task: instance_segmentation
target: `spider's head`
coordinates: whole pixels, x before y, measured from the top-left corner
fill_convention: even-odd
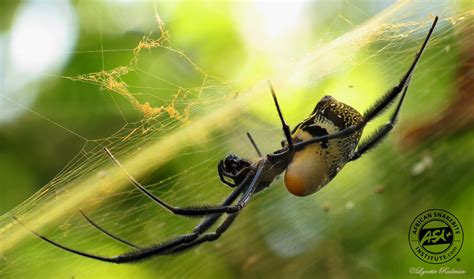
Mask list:
[[[218,169],[219,175],[223,183],[231,187],[234,187],[239,184],[244,180],[248,173],[251,167],[251,163],[248,161],[237,156],[233,154],[228,154],[224,159],[219,162]]]
[[[224,171],[228,174],[235,176],[236,175],[243,169],[250,166],[250,163],[246,160],[242,159],[238,156],[234,154],[230,154],[226,156],[222,162]]]

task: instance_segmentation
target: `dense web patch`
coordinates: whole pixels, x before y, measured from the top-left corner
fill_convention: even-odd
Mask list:
[[[191,94],[194,90],[200,96],[203,90],[208,86],[208,82],[212,83],[213,80],[218,80],[218,78],[210,75],[203,70],[182,51],[173,47],[169,33],[165,28],[164,24],[160,17],[156,14],[156,19],[158,26],[158,31],[159,35],[157,39],[153,38],[157,32],[155,31],[144,37],[133,50],[133,57],[128,66],[119,66],[111,70],[103,70],[99,72],[79,75],[75,77],[66,77],[74,81],[86,82],[99,85],[103,89],[120,95],[128,99],[128,100],[133,107],[141,112],[144,118],[149,118],[157,116],[165,112],[168,118],[185,122],[188,118],[192,103],[188,103],[182,111],[176,110],[175,103],[187,99],[184,95]],[[140,102],[129,89],[129,85],[121,78],[133,72],[140,71],[139,64],[141,53],[146,50],[160,49],[177,55],[194,69],[202,78],[202,83],[200,87],[195,89],[186,89],[180,86],[164,80],[161,81],[175,88],[173,93],[172,91],[166,93],[172,96],[172,100],[165,105],[157,106],[153,106],[148,102]]]
[[[15,215],[44,235],[70,247],[105,255],[113,255],[127,251],[127,247],[114,242],[90,226],[77,212],[81,209],[102,226],[117,235],[144,246],[166,240],[176,234],[188,232],[199,220],[172,216],[154,204],[128,183],[125,177],[103,152],[103,147],[108,147],[131,174],[164,200],[176,205],[204,202],[210,204],[219,203],[231,190],[219,184],[215,167],[224,154],[232,152],[247,157],[256,157],[250,143],[246,143],[245,131],[251,131],[265,154],[277,149],[282,137],[273,110],[264,115],[273,120],[266,120],[259,116],[259,105],[271,107],[271,100],[264,83],[256,81],[254,87],[236,94],[234,83],[208,73],[198,65],[182,50],[174,46],[165,25],[156,12],[156,29],[142,39],[132,51],[130,62],[111,69],[64,78],[74,81],[94,84],[104,91],[124,100],[142,115],[137,122],[125,119],[123,127],[108,137],[101,139],[84,139],[84,147],[58,175],[37,193],[0,219],[1,250],[0,278],[18,278],[32,270],[39,270],[44,277],[51,276],[51,271],[41,269],[45,264],[54,266],[55,276],[98,277],[108,273],[105,265],[67,254],[43,243],[12,221],[11,216]],[[244,273],[257,265],[262,273],[272,271],[270,262],[288,264],[284,272],[305,276],[304,267],[309,270],[314,262],[324,262],[327,254],[331,269],[343,269],[344,263],[338,262],[341,254],[361,255],[353,250],[344,253],[342,244],[330,239],[333,231],[352,231],[350,241],[367,232],[354,230],[360,219],[381,225],[389,220],[379,212],[394,215],[397,210],[383,210],[387,202],[384,198],[373,198],[374,193],[391,186],[379,184],[395,175],[388,170],[406,170],[427,156],[438,159],[450,150],[448,146],[441,146],[421,156],[412,153],[406,162],[385,148],[388,155],[379,157],[388,171],[374,174],[376,162],[352,165],[326,190],[311,198],[298,200],[288,195],[277,180],[271,189],[257,197],[222,241],[176,258],[161,258],[145,263],[145,270],[137,266],[119,267],[124,278],[129,274],[153,275],[146,272],[153,270],[164,276],[192,276],[202,269],[205,274],[226,274],[208,262],[237,263]],[[383,82],[376,90],[359,93],[368,95],[362,97],[354,93],[339,96],[362,110],[396,82],[413,57],[432,20],[421,7],[398,3],[336,39],[319,45],[314,50],[297,56],[302,58],[296,63],[277,70],[271,77],[279,94],[284,113],[292,112],[291,104],[285,104],[285,92],[306,87],[305,92],[292,95],[296,105],[311,102],[297,117],[306,116],[320,97],[327,94],[320,89],[338,91],[351,86],[372,89],[361,84],[372,82],[371,78],[351,74],[359,68],[374,68]],[[415,75],[426,83],[414,81],[407,99],[407,111],[402,112],[402,120],[419,115],[415,102],[430,96],[436,83],[430,76],[442,77],[455,70],[455,65],[441,61],[443,57],[453,56],[460,43],[452,38],[454,30],[472,23],[474,11],[453,11],[441,13],[439,25]],[[142,69],[141,64],[152,50],[169,55],[191,68],[197,85],[188,86]],[[402,189],[395,196],[399,204],[408,205],[415,202],[408,189]],[[141,76],[143,84],[131,84],[126,80],[129,75]],[[436,115],[439,104],[426,104],[427,114]],[[395,236],[375,240],[371,247],[384,244]],[[298,273],[291,267],[292,261],[298,261],[303,270]],[[372,254],[367,259],[369,265],[377,265],[377,258]],[[427,178],[421,178],[417,183],[422,185]],[[438,60],[438,68],[429,67]],[[458,184],[464,183],[468,178],[461,178]],[[368,201],[369,205],[362,207],[357,206]],[[330,248],[317,249],[322,244]],[[437,89],[438,94],[450,95]],[[308,216],[300,212],[314,212]],[[343,21],[350,21],[341,14]]]

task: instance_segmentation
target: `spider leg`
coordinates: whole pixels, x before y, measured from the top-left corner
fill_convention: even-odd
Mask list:
[[[288,145],[289,150],[293,151],[294,149],[294,147],[291,136],[291,132],[289,126],[284,119],[284,118],[277,100],[276,94],[272,85],[270,81],[268,81],[268,85],[269,85],[272,96],[278,113],[281,121],[283,131],[285,135]]]
[[[411,78],[419,60],[425,49],[437,23],[439,17],[435,17],[431,27],[424,41],[413,62],[408,70],[397,85],[391,89],[377,101],[363,114],[362,121],[355,125],[354,125],[335,133],[319,137],[317,137],[295,144],[295,150],[302,150],[307,145],[332,139],[345,137],[363,128],[366,124],[372,120],[386,109],[400,93],[405,94],[409,85]],[[383,130],[388,128],[382,128],[382,133],[378,136],[383,139]],[[398,114],[400,108],[398,107],[396,111],[395,119]],[[398,105],[401,106],[401,101]]]
[[[26,229],[39,238],[49,243],[50,244],[55,246],[66,251],[79,255],[98,260],[108,262],[115,262],[114,258],[109,258],[83,252],[67,247],[49,239],[45,237],[33,230],[29,228],[18,219],[17,217],[13,216],[12,218]]]
[[[249,132],[245,133],[247,134],[247,136],[254,148],[257,153],[258,156],[261,157],[262,157],[262,154],[259,149],[253,138]]]
[[[397,86],[394,87],[390,90],[383,96],[371,107],[364,113],[363,118],[366,123],[370,121],[386,109],[388,106],[409,84],[414,71],[425,49],[437,23],[439,17],[435,17],[431,27],[420,49],[416,55],[414,60],[406,73],[402,78]]]
[[[142,253],[143,250],[133,251],[129,253],[118,256],[117,258],[124,262],[138,261],[153,256],[168,255],[186,250],[208,241],[216,240],[223,233],[228,229],[240,212],[236,212],[229,215],[217,229],[214,233],[205,234],[202,238],[198,238],[213,225],[224,212],[209,215],[204,221],[197,225],[191,234],[179,236],[177,238],[159,245],[151,247]],[[241,183],[222,204],[222,206],[228,206],[246,189],[254,189],[258,183],[260,174],[264,165],[260,165],[249,187],[246,185],[251,176],[249,173]],[[254,191],[249,191],[247,190],[239,200],[237,204],[246,204],[253,195]],[[167,244],[171,242],[171,246]]]
[[[196,239],[216,222],[222,213],[209,215],[206,219],[196,226],[192,233],[178,236],[175,238],[162,243],[145,248],[140,248],[136,250],[113,257],[107,257],[79,251],[68,247],[58,243],[45,237],[33,230],[29,228],[15,216],[11,217],[17,222],[36,236],[41,239],[56,247],[74,254],[101,261],[115,263],[126,263],[139,261],[154,256],[169,254],[169,251],[179,246],[193,241]],[[244,189],[248,188],[247,184],[251,177],[249,173],[246,178],[241,183],[226,199],[222,204],[223,206],[232,204],[238,196],[242,193]],[[254,178],[251,182],[254,183]]]
[[[184,208],[182,208],[170,205],[158,198],[149,191],[144,187],[130,174],[127,171],[107,148],[104,148],[105,151],[109,156],[122,171],[127,177],[130,182],[138,189],[148,197],[156,203],[160,205],[172,213],[178,215],[193,217],[207,215],[217,213],[232,213],[241,209],[235,206],[205,206],[207,205]],[[255,178],[259,178],[260,175],[256,175]],[[254,188],[258,187],[255,184]],[[255,183],[250,184],[254,185]]]
[[[221,235],[227,231],[227,230],[233,223],[240,212],[234,212],[236,213],[229,214],[226,218],[217,228],[214,232],[205,234],[194,240],[190,242],[182,244],[183,245],[178,246],[170,251],[169,254],[179,253],[192,248],[205,242],[211,242],[217,240]],[[238,203],[246,203],[253,197],[254,191],[247,196],[243,195]]]
[[[162,244],[150,247],[147,251],[133,251],[129,253],[121,255],[117,257],[120,261],[125,262],[138,261],[153,256],[166,255],[186,250],[208,241],[212,241],[210,235],[214,235],[219,229],[220,235],[228,229],[239,212],[234,213],[228,216],[221,225],[217,228],[215,233],[205,234],[205,237],[201,240],[197,241],[201,235],[209,229],[218,219],[223,213],[217,213],[206,217],[206,219],[196,226],[192,233],[187,235],[183,235]],[[236,189],[228,197],[223,203],[222,206],[228,206],[247,188],[253,188],[253,184],[258,184],[258,179],[253,178],[251,184],[248,186],[247,184],[251,177],[250,172]],[[238,203],[248,202],[249,196],[247,191],[242,196]],[[261,171],[263,166],[258,169]],[[188,243],[193,243],[192,245],[188,245]],[[171,242],[171,246],[167,244]],[[184,247],[180,249],[181,245]]]
[[[168,252],[165,254],[173,254],[186,251],[205,242],[211,242],[216,240],[224,233],[225,233],[235,220],[240,212],[234,212],[236,213],[229,214],[222,223],[218,226],[214,232],[204,234],[192,241],[180,245]],[[238,203],[246,203],[252,198],[254,193],[253,192],[247,196],[244,194],[241,198]],[[212,225],[219,216],[216,216],[214,220],[212,216],[209,218],[213,220]],[[209,228],[210,226],[205,227]]]
[[[246,203],[239,204],[232,206],[221,206],[223,205],[215,206],[211,206],[203,205],[183,208],[170,205],[158,198],[150,192],[130,175],[120,163],[107,148],[103,148],[109,156],[121,169],[126,175],[130,182],[147,196],[155,202],[174,214],[192,217],[212,214],[219,213],[233,213],[238,211],[244,207]],[[248,196],[250,192],[254,192],[257,188],[261,173],[264,165],[260,164],[252,182],[244,195]]]
[[[211,242],[216,240],[229,228],[236,218],[238,216],[239,212],[228,215],[226,218],[222,223],[222,224],[217,227],[216,231],[211,233],[207,233],[196,239],[190,242],[186,243],[183,244],[173,249],[169,252],[166,254],[173,254],[186,251],[205,242]]]
[[[234,205],[220,205],[216,206],[208,205],[202,205],[186,207],[181,208],[168,205],[167,206],[171,208],[173,213],[177,215],[181,215],[193,217],[194,216],[200,216],[213,214],[220,213],[233,213],[238,212],[247,205],[251,197],[255,192],[258,186],[264,166],[264,163],[260,163],[256,171],[251,183],[245,190],[241,199]]]
[[[88,223],[101,232],[111,238],[128,246],[136,249],[140,249],[141,247],[121,238],[114,235],[101,227],[91,219],[81,210],[79,210],[79,211],[82,216]]]
[[[243,191],[246,188],[251,176],[247,175],[243,181],[242,179],[242,181],[236,190],[231,193],[222,204],[223,206],[232,204],[235,200]],[[199,232],[200,234],[208,230],[223,213],[217,213],[219,214],[215,214],[207,216],[206,219],[197,226],[195,228],[192,232]]]
[[[374,147],[384,139],[389,133],[392,130],[398,119],[399,112],[405,96],[408,89],[408,85],[403,91],[402,95],[395,110],[390,118],[389,122],[382,126],[378,129],[371,135],[366,138],[360,143],[355,152],[351,154],[349,161],[353,161],[361,157],[365,153]]]

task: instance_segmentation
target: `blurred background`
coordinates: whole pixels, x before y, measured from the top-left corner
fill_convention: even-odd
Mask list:
[[[462,223],[465,237],[461,251],[445,266],[466,272],[456,278],[471,278],[474,274],[473,216],[474,112],[474,42],[473,33],[474,9],[472,1],[392,1],[200,2],[66,1],[5,1],[0,4],[0,221],[0,278],[10,278],[400,278],[408,277],[410,267],[440,268],[419,260],[410,249],[407,237],[410,224],[419,213],[432,208],[448,210]],[[70,247],[102,255],[115,255],[131,250],[96,231],[77,213],[80,208],[104,228],[142,247],[191,231],[200,220],[171,216],[133,188],[102,150],[108,146],[132,175],[163,199],[174,205],[217,204],[232,191],[218,181],[216,165],[226,154],[233,153],[250,158],[258,157],[244,134],[249,130],[264,154],[278,150],[283,135],[265,80],[270,79],[274,85],[287,122],[293,127],[308,115],[322,96],[329,94],[362,112],[405,74],[437,14],[441,19],[417,68],[397,126],[387,140],[357,162],[350,163],[326,188],[311,197],[300,198],[289,195],[280,179],[253,199],[222,238],[180,255],[154,258],[134,265],[111,265],[69,254],[39,240],[12,220],[15,215],[44,235]],[[388,120],[386,115],[366,127],[366,135]]]

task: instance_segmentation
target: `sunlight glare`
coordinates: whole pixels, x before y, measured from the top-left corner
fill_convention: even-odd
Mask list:
[[[69,54],[77,38],[77,31],[72,27],[75,25],[72,8],[66,3],[58,5],[43,4],[34,2],[28,4],[22,8],[17,17],[11,31],[11,44],[10,48],[11,52],[10,56],[11,66],[17,71],[27,75],[36,76],[61,66],[65,61]]]
[[[1,81],[3,98],[0,98],[0,121],[11,121],[25,111],[24,106],[28,107],[36,98],[38,86],[30,86],[44,79],[47,75],[59,71],[66,63],[76,42],[78,34],[78,26],[75,12],[68,1],[63,1],[52,4],[38,1],[30,1],[20,6],[13,20],[10,32],[1,34],[3,38],[0,42],[2,49],[2,70]]]
[[[302,44],[308,37],[310,30],[307,18],[304,14],[309,4],[309,1],[279,2],[274,2],[259,1],[242,5],[236,5],[236,13],[234,17],[242,37],[252,51],[263,53],[268,57],[272,64],[282,64],[287,62],[294,52],[294,46]]]

